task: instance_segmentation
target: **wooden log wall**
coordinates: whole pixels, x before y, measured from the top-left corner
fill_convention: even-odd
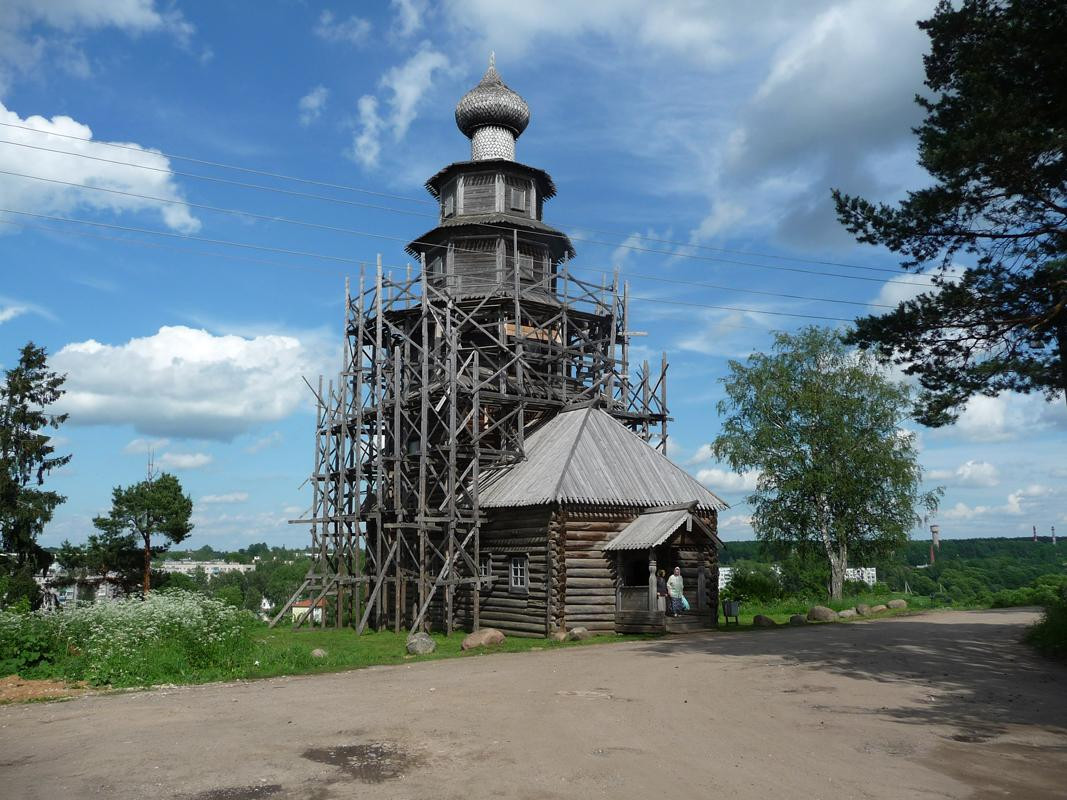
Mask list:
[[[615,632],[616,576],[615,560],[611,555],[603,553],[603,547],[637,516],[637,511],[590,507],[571,506],[560,509],[556,514],[556,524],[564,535],[563,549],[564,558],[561,578],[564,614],[560,625],[567,628],[584,627],[597,632]]]
[[[481,592],[480,620],[482,627],[496,627],[509,636],[544,637],[549,630],[552,619],[551,602],[552,564],[549,508],[539,507],[493,510],[487,512],[487,523],[481,528],[480,547],[483,558],[488,555],[491,559],[491,580]],[[509,590],[511,558],[523,555],[528,558],[528,591],[525,595],[513,593]]]

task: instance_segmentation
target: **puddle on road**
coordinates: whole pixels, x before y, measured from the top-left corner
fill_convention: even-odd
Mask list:
[[[193,800],[259,800],[263,798],[268,798],[282,791],[282,786],[277,784],[258,784],[241,787],[229,787],[211,790],[195,795]]]
[[[949,737],[953,741],[965,743],[984,743],[990,741],[995,735],[974,731],[955,734]]]
[[[302,755],[305,759],[338,767],[349,777],[369,783],[379,783],[401,777],[409,767],[419,766],[420,759],[392,742],[373,742],[372,743],[347,745],[325,748],[309,748]]]

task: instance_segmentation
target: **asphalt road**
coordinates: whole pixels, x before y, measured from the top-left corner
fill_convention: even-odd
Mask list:
[[[1030,610],[935,613],[881,620],[742,633],[714,633],[652,641],[401,665],[330,675],[83,697],[72,700],[0,708],[0,796],[7,798],[180,798],[194,800],[397,798],[782,798],[1067,798],[1067,668],[1039,658],[1018,641],[1024,626],[1037,616]]]

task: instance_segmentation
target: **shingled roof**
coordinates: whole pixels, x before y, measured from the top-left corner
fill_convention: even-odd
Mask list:
[[[564,503],[604,504],[640,508],[696,503],[696,508],[719,511],[728,505],[688,473],[600,408],[587,407],[559,413],[527,438],[524,461],[486,480],[479,489],[479,505],[484,509]]]

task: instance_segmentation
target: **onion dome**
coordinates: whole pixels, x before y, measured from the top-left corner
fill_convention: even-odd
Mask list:
[[[522,97],[505,85],[495,66],[495,56],[491,53],[489,66],[481,81],[460,100],[456,108],[455,115],[457,126],[466,137],[472,138],[478,129],[486,126],[506,128],[511,131],[515,138],[519,137],[528,125],[530,117],[529,107]]]

